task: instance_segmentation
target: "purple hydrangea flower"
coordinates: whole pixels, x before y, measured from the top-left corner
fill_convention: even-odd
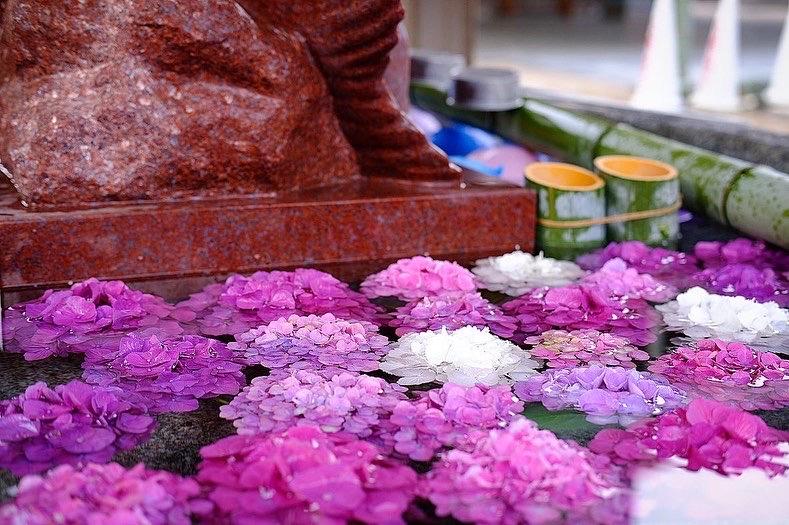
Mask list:
[[[74,285],[68,290],[47,290],[40,299],[17,305],[7,310],[3,322],[3,342],[8,352],[24,352],[26,360],[38,360],[54,355],[63,356],[70,352],[83,352],[92,346],[106,345],[110,341],[116,341],[127,332],[134,330],[142,330],[163,336],[171,336],[183,333],[185,328],[178,321],[189,322],[194,318],[194,314],[185,309],[173,307],[158,297],[131,289],[120,281],[100,281],[95,278]]]
[[[588,446],[595,453],[609,455],[615,462],[636,467],[675,457],[687,460],[686,468],[693,471],[703,468],[710,469],[724,475],[741,473],[746,468],[760,468],[772,476],[785,473],[787,456],[780,448],[789,438],[789,433],[771,428],[760,418],[736,408],[709,399],[695,399],[685,408],[680,408],[655,418],[637,422],[626,430],[614,429],[605,429],[598,433]]]
[[[246,435],[284,431],[293,426],[317,426],[324,432],[370,440],[381,446],[390,447],[392,439],[385,439],[392,433],[392,426],[388,421],[389,416],[399,402],[406,401],[405,388],[371,376],[345,373],[326,378],[306,370],[300,370],[263,377],[258,377],[228,404],[220,408],[220,416],[233,422],[239,434]],[[383,441],[390,441],[388,446]]]
[[[389,340],[379,333],[376,325],[363,321],[354,322],[336,318],[333,314],[302,316],[295,315],[273,321],[268,324],[236,336],[237,341],[228,346],[237,353],[244,356],[247,364],[259,364],[269,368],[281,368],[287,366],[299,368],[308,368],[325,375],[332,375],[340,371],[370,372],[378,369],[380,359],[385,353]]]
[[[523,404],[517,400],[509,386],[487,387],[483,385],[469,387],[448,383],[440,388],[421,393],[420,397],[413,401],[401,401],[395,406],[390,419],[397,429],[393,437],[395,451],[417,461],[429,461],[441,448],[448,447],[466,450],[473,449],[475,440],[485,434],[487,430],[503,427],[523,411]]]
[[[643,300],[633,299],[614,300],[603,295],[588,286],[571,285],[565,287],[536,289],[503,305],[503,311],[518,320],[518,330],[513,340],[523,342],[527,337],[553,329],[573,330],[578,329],[591,329],[614,334],[625,338],[635,345],[642,346],[652,343],[657,339],[654,330],[660,323],[660,315]]]
[[[242,367],[230,349],[218,341],[197,336],[185,336],[161,340],[155,336],[143,337],[133,334],[122,339],[116,347],[95,349],[86,354],[83,376],[87,382],[107,386],[115,386],[140,395],[154,412],[184,412],[198,409],[198,399],[238,393],[245,382]]]
[[[302,315],[331,313],[341,319],[364,321],[379,324],[385,320],[382,311],[361,294],[350,289],[348,285],[338,280],[329,274],[312,269],[297,269],[291,272],[279,271],[253,273],[250,277],[235,275],[228,278],[224,284],[208,286],[178,305],[195,313],[201,334],[214,336],[239,334],[277,319],[295,314]]]
[[[694,283],[715,294],[733,296],[741,296],[763,302],[773,301],[785,308],[789,307],[789,281],[770,268],[761,268],[750,264],[734,263],[722,266],[708,268],[693,275]]]
[[[607,458],[595,454],[572,443],[560,440],[552,433],[540,430],[530,421],[520,417],[504,429],[492,430],[476,441],[474,448],[468,451],[454,450],[445,452],[420,484],[420,494],[434,504],[438,516],[451,516],[461,521],[486,525],[508,525],[524,523],[627,523],[629,493],[624,476]]]
[[[141,464],[129,469],[113,463],[105,465],[90,464],[79,470],[67,465],[57,467],[44,476],[33,475],[24,477],[20,482],[15,500],[0,508],[0,524],[50,525],[54,523],[70,525],[91,525],[106,524],[129,525],[190,525],[193,518],[209,514],[213,506],[209,501],[201,497],[199,483],[164,471],[148,470]]]
[[[215,505],[214,521],[224,523],[287,523],[295,525],[355,523],[396,524],[404,523],[401,516],[413,498],[417,480],[416,473],[408,467],[383,457],[375,446],[362,441],[324,433],[314,427],[295,427],[281,434],[228,437],[201,449],[203,460],[196,478],[208,492],[208,496]]]
[[[710,241],[698,242],[694,248],[694,254],[702,263],[705,268],[712,268],[735,264],[746,264],[762,268],[772,268],[779,272],[789,271],[789,255],[784,251],[769,248],[763,241],[739,238],[728,242]]]
[[[769,351],[759,351],[739,342],[729,342],[718,339],[699,340],[694,346],[680,347],[671,353],[662,355],[650,365],[649,370],[662,375],[699,397],[706,397],[736,405],[746,410],[765,409],[776,409],[789,406],[789,361]]]
[[[641,418],[657,415],[685,404],[685,393],[672,386],[664,379],[655,375],[617,367],[592,366],[579,368],[550,370],[515,385],[515,392],[519,398],[526,402],[540,402],[549,410],[576,409],[586,413],[589,421],[598,424],[618,423],[624,425],[629,424]]]
[[[577,261],[580,266],[587,270],[598,270],[608,261],[615,258],[620,258],[630,267],[643,274],[649,274],[667,284],[680,288],[685,288],[688,279],[697,269],[695,258],[679,252],[657,247],[650,247],[639,241],[628,241],[619,243],[611,243],[602,249],[579,257]]]
[[[109,461],[116,452],[130,449],[147,440],[155,425],[155,420],[148,413],[144,405],[119,389],[91,386],[77,380],[51,389],[41,382],[32,385],[22,394],[9,400],[0,401],[0,466],[18,475],[42,472],[56,465],[65,464],[103,463]]]
[[[516,321],[504,314],[501,309],[483,298],[479,293],[470,293],[462,296],[444,297],[426,297],[420,300],[413,301],[397,310],[394,319],[389,322],[390,326],[396,328],[395,333],[400,336],[410,333],[442,329],[454,330],[465,326],[488,327],[492,333],[500,337],[509,338],[513,336],[517,325]]]
[[[632,345],[626,338],[589,329],[582,329],[569,332],[561,330],[550,330],[538,335],[528,337],[524,340],[525,344],[534,345],[531,351],[533,357],[547,359],[547,366],[551,368],[571,368],[583,365],[591,365],[595,364],[631,368],[635,368],[635,361],[647,361],[650,357],[648,353]]]
[[[678,290],[674,287],[657,280],[647,273],[640,273],[634,268],[630,267],[621,259],[615,258],[608,261],[598,270],[585,277],[581,283],[591,286],[604,295],[617,299],[643,299],[651,302],[660,303],[666,302],[676,297]]]
[[[418,256],[410,258],[401,259],[391,265],[381,272],[368,276],[361,285],[361,292],[370,298],[394,296],[406,301],[411,301],[427,297],[446,297],[462,295],[475,292],[477,288],[477,281],[473,273],[455,262],[435,260],[425,256]]]

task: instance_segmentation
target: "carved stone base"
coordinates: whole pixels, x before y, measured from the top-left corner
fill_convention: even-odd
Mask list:
[[[138,281],[178,279],[266,269],[312,266],[335,271],[338,277],[350,280],[360,279],[375,266],[370,264],[423,253],[464,261],[512,250],[517,245],[531,251],[534,240],[535,200],[532,191],[467,179],[463,189],[407,185],[368,177],[350,184],[269,198],[257,198],[168,203],[128,204],[65,212],[31,212],[20,207],[12,190],[0,185],[0,287],[6,292],[66,283],[93,276]]]

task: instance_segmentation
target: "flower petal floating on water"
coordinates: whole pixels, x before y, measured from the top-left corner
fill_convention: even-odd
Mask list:
[[[42,382],[33,384],[22,394],[9,400],[0,401],[0,466],[18,475],[42,472],[56,465],[67,464],[103,463],[109,461],[119,451],[130,449],[147,440],[156,423],[139,400],[119,389],[93,386],[77,381],[51,388]]]
[[[643,299],[651,302],[662,303],[673,299],[678,293],[677,289],[658,280],[646,273],[640,273],[634,268],[629,267],[622,259],[615,258],[608,261],[598,270],[584,278],[581,283],[594,287],[596,291],[616,299]]]
[[[681,408],[653,419],[637,422],[626,430],[606,429],[598,433],[588,446],[592,451],[608,455],[616,462],[636,466],[674,457],[687,460],[686,468],[694,471],[703,468],[714,470],[724,475],[738,474],[746,468],[760,468],[772,476],[786,472],[788,456],[779,448],[789,440],[789,433],[770,428],[761,418],[734,407],[706,399],[694,399],[686,408]]]
[[[381,364],[381,370],[402,378],[397,382],[403,385],[415,385],[433,382],[443,383],[450,382],[466,386],[508,384],[535,374],[539,363],[531,358],[529,353],[510,342],[494,336],[487,330],[469,326],[453,331],[442,330],[408,334],[390,345],[390,349]]]
[[[271,376],[257,378],[228,404],[220,408],[221,417],[232,420],[239,434],[248,435],[283,431],[295,426],[317,426],[324,432],[370,440],[383,447],[385,440],[391,449],[391,434],[395,428],[387,420],[399,402],[407,402],[405,388],[388,383],[382,379],[369,376],[344,373],[328,378],[306,370],[300,370],[287,373],[279,372]]]
[[[398,309],[395,314],[395,318],[389,322],[389,325],[396,328],[396,334],[400,336],[410,333],[445,328],[449,330],[459,329],[465,326],[488,327],[492,333],[500,337],[509,338],[513,336],[517,325],[516,321],[503,313],[500,308],[487,301],[478,293],[472,293],[457,297],[426,297],[420,300],[412,302]]]
[[[720,295],[741,296],[763,302],[773,301],[782,307],[789,307],[789,280],[778,275],[772,268],[761,268],[748,264],[737,263],[713,268],[709,268],[694,274],[693,281],[709,291]]]
[[[572,368],[577,366],[594,364],[635,368],[635,361],[646,361],[650,357],[648,353],[632,345],[626,338],[589,329],[568,331],[559,330],[549,330],[539,335],[531,336],[525,339],[524,344],[534,345],[531,349],[532,357],[547,359],[547,366],[551,368]]]
[[[476,291],[477,284],[476,279],[472,273],[455,262],[435,260],[425,256],[417,256],[412,258],[400,259],[382,271],[367,277],[361,285],[361,291],[369,298],[394,296],[406,301],[410,301],[427,297],[445,297],[463,295]]]
[[[519,296],[526,293],[529,289],[546,286],[564,286],[572,283],[582,277],[584,273],[582,269],[572,262],[553,259],[544,257],[542,253],[536,256],[518,250],[504,255],[478,260],[472,271],[478,278],[483,288],[493,291],[501,292],[511,296]]]
[[[133,334],[122,339],[115,348],[96,348],[86,354],[83,376],[87,382],[104,386],[115,386],[129,392],[135,392],[145,401],[152,412],[183,412],[197,410],[199,399],[238,393],[245,381],[241,365],[231,350],[218,341],[197,336],[185,336],[160,340],[156,336],[147,337]]]
[[[629,492],[621,472],[606,459],[574,444],[557,439],[551,432],[538,430],[531,421],[521,418],[514,421],[505,429],[489,431],[470,451],[455,450],[444,453],[420,485],[420,494],[435,505],[437,515],[453,517],[464,522],[485,524],[550,523],[627,523]]]
[[[305,525],[313,523],[347,523],[394,524],[403,523],[401,516],[413,498],[417,477],[412,469],[380,455],[376,447],[366,442],[326,434],[314,427],[297,427],[280,434],[248,436],[230,436],[200,450],[204,461],[200,464],[197,479],[208,492],[208,497],[215,505],[214,519],[223,523],[288,523]]]
[[[710,241],[702,241],[697,243],[694,248],[694,255],[707,268],[721,267],[731,264],[746,264],[762,268],[772,268],[779,272],[789,271],[789,255],[785,252],[768,248],[764,241],[739,238],[728,242]]]
[[[0,508],[0,523],[34,525],[49,525],[53,523],[75,524],[162,525],[189,525],[196,517],[208,514],[213,505],[201,497],[199,485],[194,481],[163,471],[148,470],[141,464],[129,469],[112,463],[105,465],[90,464],[81,469],[76,469],[71,466],[59,466],[43,476],[29,475],[20,480],[18,491],[13,501]]]
[[[229,348],[244,356],[246,364],[258,364],[270,368],[281,368],[287,366],[310,369],[315,372],[330,376],[341,371],[368,372],[378,370],[380,358],[385,354],[389,339],[379,333],[376,325],[363,321],[347,321],[330,314],[303,316],[293,315],[287,318],[281,318],[236,336],[236,343],[229,343]]]
[[[526,402],[540,402],[549,410],[577,409],[586,413],[589,421],[598,424],[618,423],[624,425],[646,417],[657,415],[685,404],[685,396],[683,392],[672,386],[664,379],[656,375],[615,367],[592,366],[584,368],[550,370],[516,384],[514,389],[519,398]]]
[[[789,361],[771,352],[757,350],[738,342],[729,342],[718,339],[704,339],[692,345],[678,348],[674,352],[662,355],[649,366],[649,370],[662,375],[698,396],[706,397],[736,405],[746,410],[765,409],[769,410],[789,406]]]
[[[94,278],[74,285],[68,290],[47,290],[39,299],[16,305],[5,312],[3,320],[3,343],[7,352],[24,352],[26,360],[39,360],[53,355],[64,356],[72,352],[81,353],[93,346],[105,345],[118,340],[129,331],[142,330],[161,336],[172,336],[184,333],[184,328],[178,321],[188,322],[194,319],[194,314],[185,309],[177,308],[167,303],[159,297],[131,289],[120,281],[100,281]]]
[[[678,296],[675,301],[657,306],[669,330],[680,331],[691,339],[717,338],[746,343],[756,346],[774,346],[777,351],[789,351],[789,336],[786,331],[789,320],[789,310],[781,309],[775,302],[761,303],[741,297],[732,297],[710,294],[702,288],[694,287]]]
[[[603,249],[579,257],[577,261],[582,268],[589,270],[598,270],[608,261],[614,258],[619,258],[625,261],[628,266],[643,274],[649,274],[666,283],[683,289],[691,274],[697,270],[696,259],[683,253],[658,247],[650,247],[640,241],[627,241],[620,243],[611,243]]]
[[[633,345],[644,346],[657,340],[654,331],[660,321],[659,316],[649,304],[642,300],[633,299],[615,300],[602,295],[588,286],[573,285],[565,287],[536,289],[503,305],[503,311],[518,320],[519,324],[514,340],[521,342],[530,336],[542,333],[552,329],[574,330],[579,329],[591,329],[614,334],[628,339]]]
[[[338,318],[380,324],[384,318],[382,312],[365,297],[329,274],[312,269],[297,269],[291,272],[280,271],[257,272],[249,276],[233,275],[220,285],[213,283],[177,306],[194,312],[197,317],[197,324],[204,335],[236,335],[283,317],[294,315],[319,315],[331,313]]]
[[[395,441],[394,447],[395,451],[417,461],[428,461],[440,450],[444,447],[466,450],[473,449],[477,439],[485,435],[487,430],[503,427],[515,418],[523,409],[523,404],[514,397],[510,386],[485,387],[481,385],[469,387],[449,383],[440,388],[421,393],[419,398],[413,401],[401,401],[395,407],[390,419],[397,429],[393,437]]]

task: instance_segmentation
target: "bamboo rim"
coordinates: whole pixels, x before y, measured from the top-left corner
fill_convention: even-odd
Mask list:
[[[654,182],[667,181],[677,178],[678,172],[675,167],[663,162],[652,159],[640,157],[624,155],[609,155],[599,157],[594,160],[595,167],[601,172],[606,175],[627,180]]]
[[[534,183],[546,187],[566,191],[584,192],[597,190],[603,187],[605,183],[603,179],[589,170],[572,164],[553,162],[539,162],[528,165],[525,169],[525,175],[528,180]]]

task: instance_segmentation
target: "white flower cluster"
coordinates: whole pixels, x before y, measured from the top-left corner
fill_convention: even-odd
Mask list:
[[[450,332],[445,329],[408,334],[392,344],[380,367],[383,371],[400,377],[398,383],[404,385],[415,385],[433,382],[444,383],[449,382],[465,386],[507,384],[533,376],[540,365],[529,353],[512,343],[491,334],[487,328],[481,329],[471,326],[467,326]]]
[[[759,303],[753,300],[738,296],[734,297],[711,294],[699,287],[695,287],[677,296],[676,300],[655,307],[663,313],[663,318],[669,330],[680,331],[686,336],[692,339],[717,338],[760,346],[768,346],[777,351],[788,351],[789,337],[787,325],[789,321],[789,310],[781,309],[776,302]]]
[[[536,256],[518,250],[513,252],[499,256],[478,260],[472,271],[478,278],[482,287],[489,290],[501,292],[511,296],[519,296],[531,289],[546,286],[556,287],[570,284],[584,275],[583,270],[573,262],[558,260],[544,257],[542,252]]]

